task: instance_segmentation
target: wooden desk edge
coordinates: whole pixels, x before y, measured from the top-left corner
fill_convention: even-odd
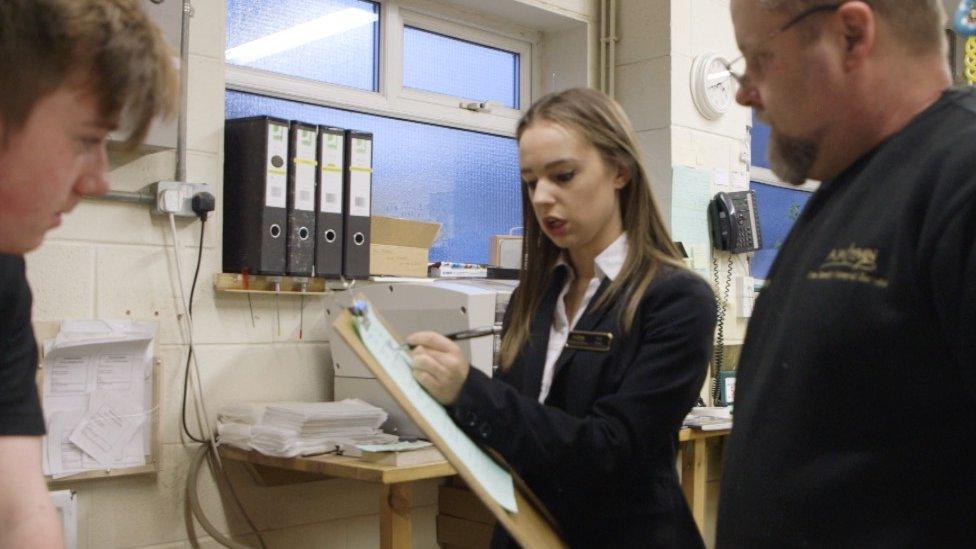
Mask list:
[[[731,433],[731,429],[726,429],[710,431],[703,431],[685,427],[679,430],[679,442],[686,442],[700,439],[704,439],[716,437],[726,436]]]
[[[321,456],[288,458],[268,456],[255,451],[248,451],[222,445],[219,450],[221,457],[227,459],[326,476],[390,484],[437,478],[456,475],[456,470],[446,461],[407,466],[391,466],[368,463],[353,457],[325,455]]]

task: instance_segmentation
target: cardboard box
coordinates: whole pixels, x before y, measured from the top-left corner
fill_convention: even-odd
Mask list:
[[[438,513],[436,520],[437,540],[442,549],[454,548],[477,549],[485,549],[489,547],[496,519],[472,491],[456,482],[451,485],[443,485],[438,488]]]
[[[490,238],[490,259],[491,265],[507,268],[522,269],[522,247],[523,237],[511,235],[492,235]]]
[[[465,488],[450,486],[440,486],[438,493],[438,508],[440,513],[452,517],[494,526],[496,519],[474,493]]]
[[[436,520],[437,541],[441,547],[455,547],[471,549],[488,549],[491,544],[491,540],[494,527],[487,524],[456,518],[448,515],[438,514]]]
[[[429,257],[429,248],[438,235],[440,227],[439,223],[394,218],[372,215],[371,222],[370,274],[384,276],[427,277],[427,272]]]

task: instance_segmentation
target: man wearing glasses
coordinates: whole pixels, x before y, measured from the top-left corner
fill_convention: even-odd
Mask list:
[[[803,0],[731,0],[732,18],[743,58],[728,67],[740,84],[736,99],[772,127],[769,157],[774,171],[787,182],[822,181],[780,251],[753,313],[739,366],[734,428],[726,449],[717,534],[719,547],[970,546],[976,542],[976,289],[976,91],[950,89],[941,0],[885,0],[822,2]]]

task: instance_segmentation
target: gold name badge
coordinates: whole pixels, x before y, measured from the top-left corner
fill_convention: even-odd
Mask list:
[[[571,331],[568,337],[565,347],[569,349],[582,350],[600,352],[606,352],[610,351],[613,335],[607,332],[577,331]]]

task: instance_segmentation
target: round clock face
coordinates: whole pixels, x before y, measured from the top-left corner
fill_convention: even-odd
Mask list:
[[[730,108],[735,93],[734,80],[725,66],[723,59],[715,54],[706,53],[698,56],[693,63],[691,75],[691,88],[693,101],[701,114],[708,119],[715,120],[721,117]]]

